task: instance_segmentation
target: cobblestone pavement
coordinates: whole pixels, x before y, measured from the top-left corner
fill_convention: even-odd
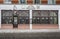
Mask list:
[[[38,33],[0,33],[0,39],[60,39],[60,32],[40,32]]]

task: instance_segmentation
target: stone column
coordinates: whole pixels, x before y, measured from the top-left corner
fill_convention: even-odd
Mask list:
[[[29,15],[30,19],[30,30],[32,30],[32,10],[28,10],[30,11],[30,17]]]

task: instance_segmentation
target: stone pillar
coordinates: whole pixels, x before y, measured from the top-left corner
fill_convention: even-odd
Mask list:
[[[30,17],[29,15],[30,19],[30,30],[32,30],[32,10],[30,10]]]
[[[0,29],[1,27],[1,9],[0,11]]]
[[[58,16],[58,20],[59,30],[60,28],[60,11],[59,9]]]

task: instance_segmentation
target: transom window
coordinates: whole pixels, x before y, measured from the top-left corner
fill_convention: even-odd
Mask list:
[[[39,10],[41,11],[37,10],[33,10],[32,17],[32,23],[35,24],[58,24],[58,11],[56,10],[51,10],[53,11],[49,10]]]

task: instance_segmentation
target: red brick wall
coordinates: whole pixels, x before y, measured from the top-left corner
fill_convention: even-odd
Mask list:
[[[33,4],[33,0],[27,0],[27,4]]]
[[[56,4],[60,4],[60,0],[57,0],[56,3]]]
[[[3,4],[3,0],[0,0],[0,4]]]
[[[42,4],[48,4],[48,0],[42,0],[41,3]]]
[[[20,2],[17,0],[12,0],[12,4],[18,4]]]
[[[12,4],[18,4],[19,2],[19,0],[12,0],[12,2],[11,0]],[[42,4],[47,4],[48,1],[46,0],[41,0]],[[33,0],[27,0],[28,5],[29,4],[33,4]],[[56,4],[60,4],[60,0],[56,0]],[[0,4],[3,4],[4,0],[0,0]]]

